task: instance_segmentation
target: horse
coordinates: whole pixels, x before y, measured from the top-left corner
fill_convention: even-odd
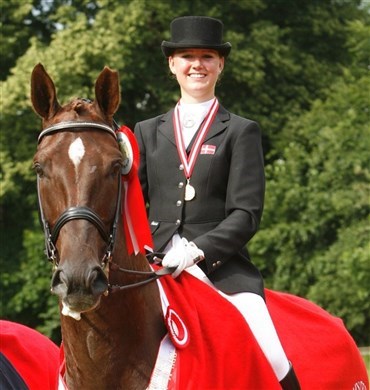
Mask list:
[[[124,183],[130,175],[135,179],[136,172],[128,174],[126,168],[136,141],[127,134],[125,148],[120,147],[113,116],[120,105],[119,74],[105,66],[95,81],[95,100],[77,98],[62,106],[58,101],[54,82],[40,63],[33,70],[31,78],[31,99],[34,110],[43,120],[33,164],[37,175],[37,188],[40,217],[45,235],[46,255],[55,266],[51,281],[51,291],[59,297],[61,314],[63,387],[72,389],[280,389],[279,384],[272,370],[240,313],[216,292],[186,272],[174,279],[169,275],[170,271],[150,263],[142,250],[131,251],[125,226],[130,219],[124,206],[128,188]],[[368,381],[364,364],[354,342],[340,320],[302,298],[267,290],[266,299],[284,346],[292,360],[303,389],[344,389],[368,389]]]

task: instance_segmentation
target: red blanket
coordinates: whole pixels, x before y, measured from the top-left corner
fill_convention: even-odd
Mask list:
[[[179,317],[188,333],[188,340],[178,351],[176,378],[172,378],[172,388],[181,390],[210,389],[265,389],[272,390],[281,388],[270,366],[241,315],[233,306],[216,292],[189,274],[185,272],[175,280],[170,277],[162,278],[161,283],[166,293],[170,307]],[[353,340],[343,325],[341,320],[332,316],[316,305],[306,300],[287,294],[266,290],[266,298],[269,309],[287,355],[293,363],[303,390],[321,389],[319,390],[368,389],[369,385],[365,365]],[[184,332],[180,325],[180,329],[168,327],[170,331],[178,333],[180,340]]]
[[[308,389],[339,390],[362,390],[369,389],[369,380],[364,362],[354,341],[344,326],[342,320],[333,316],[315,304],[299,297],[274,291],[266,290],[266,298],[268,307],[287,355],[293,363],[298,377],[302,385],[302,390]]]
[[[188,332],[188,342],[186,346],[178,349],[176,377],[172,381],[170,388],[181,390],[210,389],[251,389],[280,389],[280,386],[271,367],[239,312],[214,290],[187,273],[183,273],[175,280],[170,277],[162,278],[161,283],[166,293],[171,309],[177,313],[183,322]]]
[[[59,355],[59,348],[48,338],[35,330],[21,324],[4,320],[0,320],[0,351],[7,359],[11,364],[30,390],[50,390],[55,389],[55,385],[58,381]],[[1,373],[5,376],[0,375],[0,388],[11,388],[6,385],[7,381],[5,378],[8,373],[6,370]]]

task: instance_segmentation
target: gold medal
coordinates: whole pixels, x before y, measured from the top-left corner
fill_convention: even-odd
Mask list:
[[[210,108],[199,129],[189,155],[188,157],[182,134],[182,127],[180,122],[179,105],[180,102],[176,105],[173,116],[174,131],[177,149],[187,183],[185,186],[184,201],[190,201],[194,199],[196,195],[194,187],[189,183],[197,158],[200,153],[201,149],[207,133],[213,122],[216,116],[219,106],[218,100],[214,97]],[[192,121],[188,121],[186,125],[190,127]]]
[[[185,201],[191,201],[195,196],[195,191],[194,187],[189,184],[189,179],[185,187],[185,195],[184,197]]]

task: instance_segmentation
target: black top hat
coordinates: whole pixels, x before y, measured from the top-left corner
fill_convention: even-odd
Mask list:
[[[227,57],[231,49],[231,44],[228,42],[222,44],[223,24],[220,20],[214,18],[201,16],[186,16],[177,18],[172,21],[170,26],[171,32],[171,41],[162,41],[161,48],[166,57],[171,56],[176,49],[185,48],[204,48],[217,50],[222,56]]]

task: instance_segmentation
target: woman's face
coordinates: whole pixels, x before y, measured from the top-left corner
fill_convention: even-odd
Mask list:
[[[220,56],[217,51],[210,49],[193,49],[177,49],[173,55],[169,59],[169,66],[171,71],[176,77],[181,89],[181,96],[184,102],[191,103],[203,102],[213,98],[215,93],[215,86],[219,76],[223,69],[224,65],[224,58]]]

